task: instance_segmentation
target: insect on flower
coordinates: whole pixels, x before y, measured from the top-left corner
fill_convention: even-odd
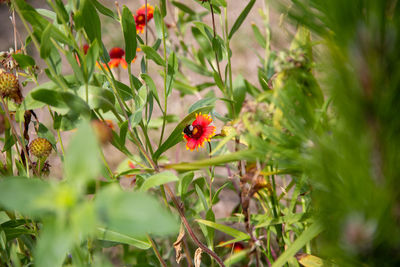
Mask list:
[[[183,131],[184,137],[187,141],[186,148],[190,150],[198,149],[199,146],[203,147],[205,142],[210,140],[215,134],[215,130],[216,130],[215,126],[210,125],[212,122],[210,115],[198,113],[200,114],[196,114],[196,120],[191,124],[186,126]]]

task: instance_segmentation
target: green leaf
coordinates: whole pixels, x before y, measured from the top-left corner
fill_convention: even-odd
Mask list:
[[[196,222],[200,223],[213,228],[229,235],[239,240],[245,240],[250,239],[250,236],[247,234],[231,227],[224,225],[220,224],[210,221],[200,219],[196,219]]]
[[[163,36],[163,26],[164,28],[165,38],[167,34],[164,23],[162,19],[161,13],[158,7],[156,5],[153,16],[156,30],[157,36],[158,39],[162,40]]]
[[[35,66],[35,61],[31,56],[22,54],[12,54],[12,57],[16,60],[19,65],[20,68],[25,69],[25,68]]]
[[[114,19],[116,19],[118,18],[116,14],[111,10],[106,7],[96,0],[90,0],[93,5],[95,6],[98,11],[104,15]]]
[[[282,266],[291,258],[303,247],[307,244],[306,243],[310,241],[320,233],[321,233],[323,229],[321,225],[317,223],[314,223],[304,231],[302,233],[280,256],[272,265],[272,267],[280,267]]]
[[[52,132],[43,124],[39,122],[38,135],[38,137],[44,138],[46,139],[52,144],[53,148],[57,149],[56,148],[56,144],[57,142]]]
[[[167,97],[170,96],[170,95],[172,91],[172,87],[174,79],[174,76],[178,69],[178,60],[174,52],[172,52],[169,57],[168,60],[167,80]]]
[[[4,178],[0,180],[0,205],[5,208],[9,210],[15,210],[25,215],[42,215],[50,210],[44,206],[40,204],[40,198],[45,195],[49,192],[51,188],[48,183],[38,179],[30,179],[23,177],[11,177],[9,178]]]
[[[249,160],[254,160],[261,157],[266,156],[264,155],[257,154],[257,152],[253,150],[243,150],[236,152],[232,153],[214,157],[213,158],[200,160],[188,163],[168,164],[164,166],[164,168],[177,170],[178,171],[185,171],[196,170],[204,168],[211,166],[219,165],[246,159]]]
[[[151,188],[165,184],[171,182],[177,181],[179,180],[177,176],[176,178],[176,175],[169,171],[165,171],[165,172],[158,173],[156,174],[151,176],[145,180],[140,188],[140,191],[146,191],[150,189]]]
[[[143,237],[147,234],[161,235],[176,234],[179,229],[179,225],[177,219],[162,206],[157,200],[143,192],[127,192],[122,190],[119,185],[113,184],[101,190],[98,194],[94,201],[97,211],[100,216],[100,220],[104,226],[103,228],[109,229],[116,232],[134,237]]]
[[[143,45],[141,45],[141,48],[142,50],[145,54],[147,58],[153,60],[156,64],[161,66],[165,66],[165,64],[164,60],[157,52],[154,48],[149,46]]]
[[[73,53],[66,53],[65,56],[68,61],[69,62],[75,76],[81,83],[85,83],[88,79],[87,75],[84,75],[83,70],[82,72],[83,66],[79,65],[77,59]]]
[[[152,78],[148,74],[144,73],[139,76],[145,81],[145,82],[149,88],[156,100],[160,108],[161,110],[162,108],[159,98],[157,89],[155,84]]]
[[[71,182],[80,189],[83,189],[83,187],[87,181],[97,178],[101,170],[101,163],[100,152],[97,139],[92,128],[88,122],[83,122],[78,128],[76,134],[72,137],[66,152],[64,164],[64,170],[65,178]]]
[[[215,193],[213,197],[212,198],[212,203],[213,205],[217,203],[219,200],[219,195],[222,190],[231,183],[229,182],[224,183],[222,186],[221,185]]]
[[[216,97],[206,97],[208,98],[204,98],[191,105],[188,110],[189,114],[190,113],[202,107],[209,106],[214,106],[215,103],[217,99]]]
[[[50,55],[52,49],[55,49],[53,44],[50,39],[51,33],[51,24],[48,24],[43,33],[41,37],[40,53],[40,57],[44,59],[48,58]]]
[[[163,18],[167,15],[167,11],[166,0],[161,0],[160,2],[160,6],[161,14]]]
[[[170,148],[174,146],[181,141],[182,141],[182,133],[184,128],[195,119],[196,113],[204,113],[202,114],[209,113],[212,109],[212,107],[208,106],[196,110],[191,113],[184,118],[176,127],[167,139],[157,150],[154,154],[153,157],[154,160],[157,160],[161,155],[163,153]]]
[[[188,68],[193,71],[204,76],[211,77],[213,76],[213,72],[210,71],[205,67],[199,64],[198,64],[187,58],[180,58],[181,62]]]
[[[193,37],[194,37],[199,45],[201,50],[209,60],[215,59],[214,58],[215,56],[213,52],[212,46],[209,39],[208,39],[207,35],[202,32],[200,28],[202,27],[198,26],[196,27],[191,27]]]
[[[115,98],[114,94],[110,91],[106,89],[100,87],[89,85],[88,88],[89,96],[88,101],[90,109],[102,109],[104,113],[105,112],[116,109],[115,108]],[[78,89],[78,94],[81,98],[82,99],[86,97],[86,89],[84,85]]]
[[[139,239],[123,234],[107,229],[100,227],[98,227],[96,233],[96,237],[101,240],[109,241],[114,242],[130,245],[140,249],[147,249],[151,248],[151,244],[148,240],[144,239]]]
[[[99,44],[102,42],[101,35],[101,22],[98,14],[95,8],[92,4],[90,0],[82,0],[80,4],[80,10],[78,11],[82,20],[82,24],[85,31],[86,32],[91,43],[93,43],[96,38]]]
[[[94,42],[93,41],[89,47],[89,48],[85,57],[86,61],[87,68],[86,77],[86,82],[90,81],[91,77],[96,65],[96,63],[98,60],[99,55],[100,51],[100,47],[98,42],[96,39]]]
[[[266,217],[261,219],[255,226],[257,228],[266,228],[272,225],[283,224],[290,225],[294,223],[308,221],[313,221],[311,215],[308,213],[303,212],[305,213],[301,213],[289,214],[284,216],[280,216],[276,218],[274,218],[267,216]]]
[[[135,98],[135,110],[131,116],[130,117],[131,122],[131,126],[134,127],[139,124],[142,119],[142,112],[147,99],[147,91],[145,87],[146,86],[142,86]]]
[[[122,16],[121,20],[123,32],[125,43],[125,58],[128,63],[132,62],[136,55],[137,43],[136,34],[137,34],[136,30],[136,26],[134,18],[130,10],[125,6],[124,5],[122,12]]]
[[[53,220],[47,221],[43,224],[43,229],[41,229],[41,234],[36,246],[34,253],[35,262],[35,266],[61,266],[68,252],[72,246],[74,242],[74,237],[71,233],[69,227],[65,227],[65,225],[59,221]]]
[[[131,88],[124,84],[124,83],[117,81],[115,81],[116,88],[118,92],[121,96],[124,101],[126,101],[131,99],[135,96],[133,96]]]
[[[198,196],[201,201],[201,203],[203,204],[203,208],[206,212],[208,210],[208,206],[206,198],[205,198],[204,194],[201,189],[196,183],[195,185],[195,189]]]
[[[243,103],[244,102],[247,89],[242,76],[240,75],[238,76],[237,76],[233,83],[233,89],[234,105],[236,117],[239,114],[242,107]]]
[[[255,23],[252,23],[252,26],[253,32],[257,42],[259,43],[261,47],[265,49],[266,47],[266,39],[264,35],[263,37],[263,35],[258,27]]]
[[[180,180],[178,188],[179,197],[180,195],[183,201],[184,200],[184,196],[186,195],[188,188],[194,177],[194,172],[188,172],[184,174],[183,174],[181,178],[180,176]]]
[[[231,39],[234,34],[240,27],[244,21],[254,5],[256,1],[257,0],[250,0],[250,1],[241,13],[235,22],[230,31],[228,38]]]
[[[188,14],[193,16],[196,15],[196,12],[186,5],[180,2],[174,1],[170,2],[176,7],[182,11]]]

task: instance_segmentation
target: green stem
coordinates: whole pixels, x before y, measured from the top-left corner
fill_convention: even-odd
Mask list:
[[[216,38],[216,30],[215,19],[213,6],[210,0],[209,2],[212,18],[213,32],[213,36],[215,40]],[[218,73],[221,81],[223,81],[222,76],[220,69],[219,61],[217,51],[215,50],[214,49],[216,61]]]
[[[114,180],[114,175],[106,160],[103,152],[101,148],[100,150],[100,154],[103,162],[110,175],[112,180]]]
[[[166,264],[158,250],[156,245],[152,238],[147,234],[146,233],[148,241],[150,242],[154,252],[155,252],[156,255],[158,259],[163,267],[167,267],[167,264]]]
[[[166,47],[165,33],[165,29],[164,20],[162,20],[162,33],[163,51],[165,64],[164,69],[164,104],[163,117],[163,121],[160,139],[159,142],[159,147],[160,147],[163,140],[163,137],[165,129],[167,112],[167,102],[168,104],[167,97],[167,73],[168,69]]]
[[[235,108],[233,102],[234,99],[233,94],[233,87],[232,70],[231,57],[229,52],[230,50],[230,45],[228,24],[227,7],[224,9],[225,25],[225,33],[224,35],[226,48],[227,50],[228,65],[227,67],[229,80],[229,84],[227,87],[227,90],[228,94],[227,98],[233,101],[230,103],[232,111],[232,117],[234,117],[236,113],[235,112]]]

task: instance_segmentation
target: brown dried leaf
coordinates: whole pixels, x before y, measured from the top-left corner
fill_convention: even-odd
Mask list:
[[[182,258],[183,258],[182,247],[183,238],[185,234],[185,230],[182,224],[181,223],[180,231],[176,241],[174,243],[174,248],[176,252],[176,262],[179,264]]]
[[[200,267],[201,263],[201,257],[203,250],[200,248],[198,248],[195,252],[194,261],[195,267]]]

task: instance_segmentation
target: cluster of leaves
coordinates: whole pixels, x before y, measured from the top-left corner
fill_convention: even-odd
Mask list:
[[[228,25],[228,2],[224,0],[193,1],[193,5],[177,1],[160,0],[154,7],[144,9],[146,22],[143,37],[137,27],[134,15],[126,6],[112,10],[95,0],[70,1],[48,0],[49,9],[35,9],[23,0],[14,0],[9,7],[20,16],[28,35],[21,48],[35,46],[46,66],[44,73],[49,81],[40,84],[35,60],[25,53],[13,53],[11,60],[14,73],[26,77],[23,84],[36,83],[20,103],[13,103],[3,95],[1,99],[5,132],[3,152],[7,154],[0,173],[0,264],[22,266],[33,263],[38,266],[111,266],[104,253],[108,248],[118,255],[117,261],[139,266],[176,266],[184,257],[188,266],[238,265],[309,266],[397,265],[399,261],[399,195],[396,189],[399,142],[396,138],[400,125],[394,115],[398,104],[400,41],[400,4],[396,1],[295,0],[283,13],[298,27],[287,51],[273,51],[269,15],[270,1],[265,0],[261,13],[264,24],[262,28],[252,24],[254,38],[265,55],[259,56],[258,85],[232,72],[231,41],[239,31],[257,1],[249,0],[232,26]],[[210,143],[208,157],[196,161],[171,163],[168,152],[182,141],[182,132],[201,113],[211,113],[212,118],[224,125]],[[52,125],[47,127],[36,119],[33,123],[36,135],[49,141],[62,162],[62,181],[47,178],[44,172],[45,158],[34,162],[28,146],[31,116],[47,107]],[[120,78],[120,69],[110,69],[110,56],[103,41],[102,17],[120,26],[124,42],[127,82]],[[176,114],[169,114],[168,108],[173,91],[183,99],[189,94],[206,95],[191,105],[180,122]],[[233,191],[240,201],[228,217],[217,219],[213,207],[220,202],[220,194]],[[108,141],[125,156],[126,160],[115,170],[110,167],[100,144]],[[64,152],[63,133],[77,128]],[[128,191],[122,190],[120,182],[129,178],[135,182]],[[110,129],[98,128],[93,120],[115,124]],[[132,75],[132,65],[140,58],[140,74]],[[219,114],[215,108],[216,102],[225,104],[226,114]],[[191,75],[203,78],[201,83],[192,83]],[[167,123],[175,124],[173,130],[167,135]],[[175,8],[176,16],[169,13],[168,5]],[[150,68],[157,70],[160,76],[151,75]],[[211,16],[211,26],[204,22],[207,16]],[[222,32],[218,33],[218,16]],[[148,24],[153,17],[155,26]],[[153,117],[158,111],[162,117]]]

